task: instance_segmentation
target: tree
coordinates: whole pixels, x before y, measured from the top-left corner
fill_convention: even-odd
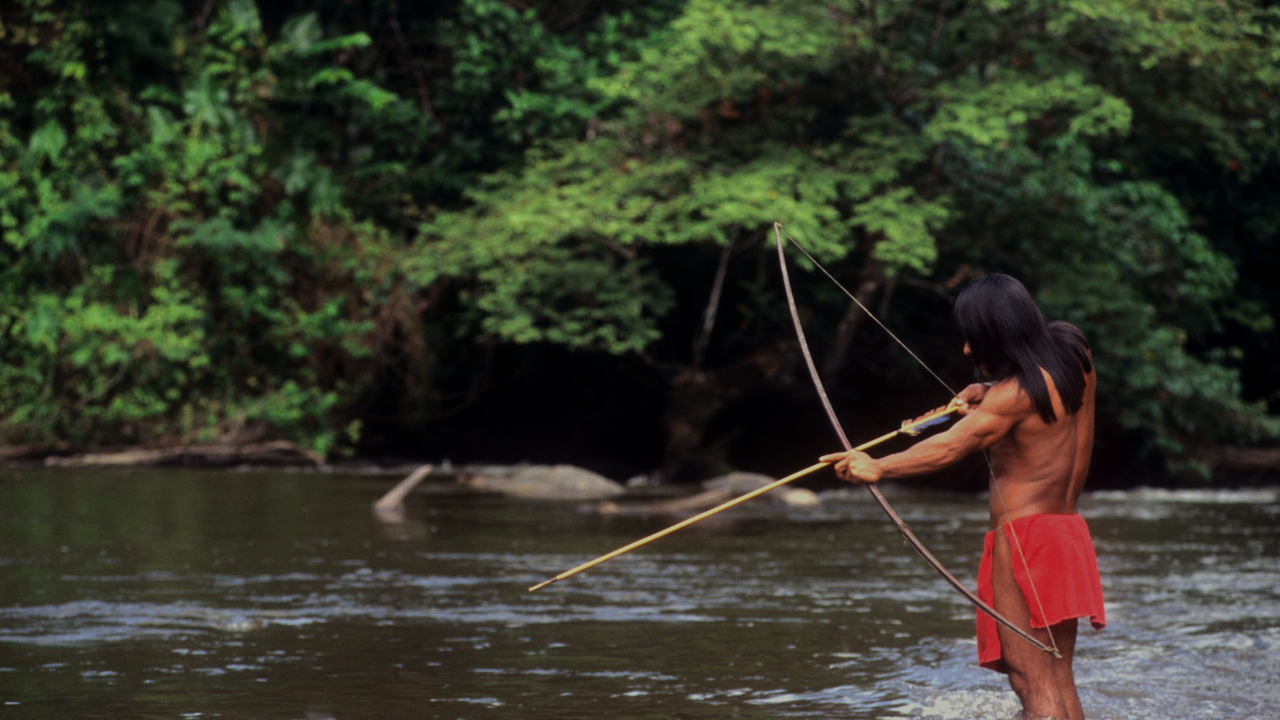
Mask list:
[[[1280,429],[1261,403],[1280,397],[1270,366],[1279,296],[1269,285],[1276,221],[1268,200],[1277,172],[1277,9],[1241,0],[1141,0],[1028,2],[724,0],[403,3],[387,0],[54,3],[24,0],[0,7],[0,439],[8,443],[169,444],[273,434],[328,452],[355,450],[364,422],[383,414],[398,424],[456,415],[483,394],[496,349],[542,345],[636,360],[665,378],[667,450],[657,463],[663,475],[698,474],[726,464],[724,446],[708,431],[737,401],[791,384],[798,360],[779,296],[766,230],[775,219],[953,382],[965,374],[946,329],[947,300],[975,273],[1001,269],[1025,280],[1049,315],[1075,321],[1093,338],[1102,375],[1104,438],[1139,441],[1178,470],[1193,470],[1202,446],[1272,442]],[[838,401],[882,423],[941,399],[940,391],[829,282],[815,274],[800,282],[800,302]]]
[[[664,4],[550,4],[568,12],[557,36],[523,12],[491,0],[421,5],[386,3],[127,2],[62,3],[26,0],[0,7],[0,279],[0,441],[9,443],[166,444],[271,435],[293,438],[323,452],[358,441],[365,397],[389,375],[398,378],[410,408],[429,408],[436,398],[435,358],[447,352],[449,317],[438,316],[440,291],[408,283],[399,269],[411,247],[405,237],[435,205],[453,203],[472,177],[510,165],[530,143],[575,134],[599,108],[600,95],[578,89],[623,60],[631,43],[671,11]]]
[[[0,197],[3,353],[0,369],[0,416],[5,441],[89,444],[196,442],[274,432],[328,451],[343,429],[340,405],[359,390],[360,365],[367,365],[378,335],[393,327],[405,298],[387,271],[395,256],[387,232],[353,217],[342,202],[343,190],[305,137],[281,132],[278,110],[313,99],[348,102],[368,115],[393,114],[398,97],[329,64],[335,55],[370,43],[360,32],[322,41],[311,17],[296,18],[275,45],[267,41],[254,3],[238,0],[219,6],[196,33],[168,34],[183,19],[180,5],[78,4],[64,6],[35,0],[5,7],[5,72],[0,91],[7,112],[0,119]]]
[[[777,218],[865,299],[921,305],[927,293],[949,293],[966,275],[985,270],[1009,271],[1027,282],[1049,315],[1077,322],[1095,342],[1104,416],[1120,431],[1135,433],[1176,461],[1187,461],[1194,442],[1258,442],[1276,438],[1280,425],[1259,406],[1241,401],[1237,375],[1203,346],[1225,317],[1248,312],[1231,295],[1237,273],[1159,175],[1160,154],[1172,142],[1188,158],[1212,157],[1224,167],[1268,168],[1276,161],[1276,10],[1249,4],[1205,1],[976,3],[920,2],[738,3],[691,0],[680,17],[645,46],[639,59],[594,86],[623,109],[598,123],[587,139],[544,144],[518,170],[499,173],[469,192],[472,208],[440,215],[424,226],[411,277],[426,286],[444,277],[466,278],[479,332],[503,342],[556,342],[611,352],[643,352],[669,367],[673,389],[670,444],[680,455],[699,445],[699,431],[730,389],[716,375],[737,376],[745,365],[776,368],[786,349],[777,340],[736,348],[715,368],[694,368],[686,343],[658,342],[680,268],[704,248],[746,242],[761,253],[761,229]],[[823,364],[830,376],[848,369],[859,315],[822,286],[805,298],[816,325],[835,329],[834,354]],[[778,313],[756,307],[740,318],[779,338]]]

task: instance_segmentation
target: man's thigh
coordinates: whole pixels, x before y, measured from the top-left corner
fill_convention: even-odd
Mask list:
[[[1015,578],[1012,563],[1017,561],[1012,556],[1008,540],[1003,532],[997,532],[993,552],[992,582],[995,608],[1015,624],[1048,646],[1053,647],[1057,638],[1051,639],[1048,630],[1032,628],[1029,604]],[[1013,684],[1026,683],[1028,691],[1044,694],[1056,695],[1057,682],[1053,656],[1033,646],[1001,625],[998,629],[1000,640],[1002,657]],[[1075,648],[1073,634],[1071,647]]]

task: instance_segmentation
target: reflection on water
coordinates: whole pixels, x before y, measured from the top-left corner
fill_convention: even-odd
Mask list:
[[[578,718],[608,713],[621,718],[1010,718],[1018,708],[1002,677],[976,668],[971,609],[904,546],[875,506],[861,493],[833,493],[814,509],[740,508],[732,521],[692,528],[533,594],[526,587],[664,526],[669,519],[581,514],[575,504],[535,504],[472,497],[414,496],[400,525],[377,523],[368,508],[389,483],[365,478],[310,474],[60,471],[0,475],[0,711],[2,717],[503,718]],[[1111,624],[1103,633],[1081,632],[1076,673],[1085,707],[1093,718],[1167,717],[1236,719],[1273,717],[1280,698],[1280,493],[1139,491],[1088,495],[1082,506],[1095,534]],[[889,490],[894,505],[945,565],[972,585],[987,516],[979,498]]]

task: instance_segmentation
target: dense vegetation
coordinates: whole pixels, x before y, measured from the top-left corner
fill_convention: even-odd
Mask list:
[[[1280,434],[1280,375],[1276,376],[1280,208],[1271,199],[1280,174],[1280,10],[1261,0],[986,0],[774,0],[350,2],[65,2],[17,0],[0,8],[0,443],[82,447],[287,437],[331,455],[416,448],[384,439],[409,432],[435,437],[417,450],[447,448],[485,398],[508,397],[491,415],[510,416],[521,376],[560,378],[527,403],[564,402],[565,413],[654,425],[647,462],[666,477],[725,465],[736,413],[761,396],[805,389],[772,258],[770,223],[777,220],[949,380],[966,374],[948,327],[948,301],[967,279],[991,270],[1013,273],[1030,287],[1048,316],[1076,322],[1092,339],[1101,380],[1100,442],[1116,457],[1154,459],[1184,478],[1205,472],[1205,447],[1275,443]],[[823,370],[846,411],[881,423],[945,401],[945,393],[809,264],[797,265],[798,293]],[[640,387],[652,417],[618,418],[627,408],[579,391],[589,374],[598,384]],[[490,459],[505,459],[511,437],[493,437]]]

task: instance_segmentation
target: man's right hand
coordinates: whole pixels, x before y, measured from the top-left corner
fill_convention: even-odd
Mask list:
[[[947,407],[959,407],[958,413],[963,416],[969,414],[974,408],[972,407],[980,404],[990,388],[989,385],[982,383],[974,383],[963,389],[951,403]]]
[[[974,383],[965,388],[947,405],[927,412],[916,418],[902,421],[902,427],[907,427],[928,417],[947,410],[955,409],[958,415],[963,416],[968,415],[976,405],[980,405],[990,387],[982,383]]]

